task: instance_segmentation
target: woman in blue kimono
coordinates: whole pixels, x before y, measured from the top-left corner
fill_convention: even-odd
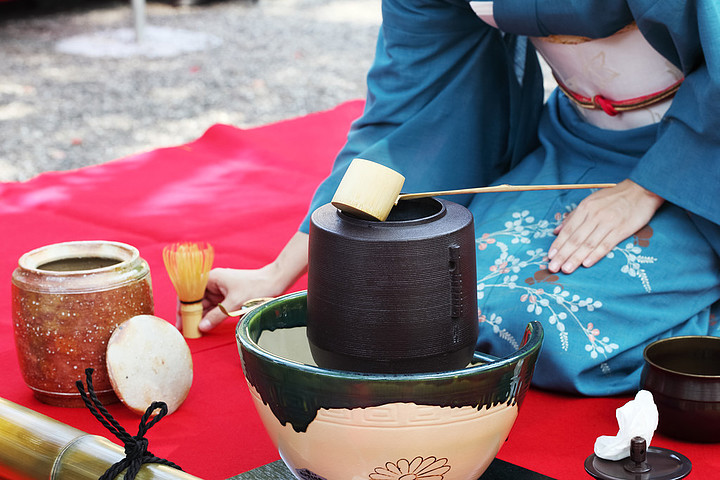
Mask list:
[[[500,0],[494,3],[459,0],[383,0],[383,20],[374,63],[368,75],[368,99],[363,116],[355,122],[329,176],[318,188],[309,211],[329,202],[349,162],[357,156],[387,165],[406,176],[405,191],[431,191],[494,184],[617,183],[615,187],[595,191],[579,190],[485,194],[451,200],[466,204],[474,216],[476,225],[480,350],[501,356],[516,348],[528,321],[541,320],[547,334],[533,381],[538,387],[590,395],[610,395],[637,390],[644,345],[670,335],[720,334],[714,311],[720,296],[720,209],[715,207],[720,181],[720,8],[715,0]],[[230,308],[252,297],[281,294],[306,269],[309,216],[275,261],[258,271],[215,269],[206,294],[207,312],[200,329],[209,329],[224,318],[214,306],[221,301]],[[543,104],[543,81],[535,49],[547,59],[560,86]]]

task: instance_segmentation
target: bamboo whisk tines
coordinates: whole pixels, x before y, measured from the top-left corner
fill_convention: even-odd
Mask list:
[[[163,258],[166,269],[177,294],[181,305],[180,309],[182,322],[182,333],[187,338],[197,338],[201,336],[198,327],[203,312],[202,301],[208,280],[209,272],[212,267],[214,256],[214,248],[208,243],[177,242],[163,248]]]

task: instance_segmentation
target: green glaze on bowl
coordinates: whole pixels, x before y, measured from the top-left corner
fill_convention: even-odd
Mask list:
[[[525,397],[543,341],[543,330],[539,321],[528,324],[521,347],[511,355],[497,359],[476,355],[476,360],[466,368],[436,373],[390,374],[372,374],[324,369],[295,360],[281,357],[260,347],[258,343],[262,333],[280,329],[305,326],[307,315],[307,292],[299,292],[278,298],[250,312],[237,324],[236,337],[246,379],[256,390],[282,425],[290,423],[296,432],[305,432],[320,409],[350,409],[371,407],[394,403],[410,403],[446,407],[473,407],[479,410],[503,404],[519,406]]]

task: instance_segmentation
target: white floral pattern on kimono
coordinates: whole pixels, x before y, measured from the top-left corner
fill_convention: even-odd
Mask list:
[[[478,272],[477,296],[479,301],[483,299],[488,288],[501,288],[516,291],[518,300],[527,304],[527,312],[546,319],[548,324],[554,327],[560,339],[562,350],[567,351],[571,341],[586,341],[584,349],[592,359],[603,357],[619,348],[617,342],[606,335],[601,335],[601,329],[592,320],[592,312],[603,307],[602,299],[581,296],[566,289],[560,281],[559,276],[548,271],[548,253],[544,247],[533,248],[532,240],[554,236],[553,231],[562,221],[565,215],[576,206],[571,204],[567,212],[555,214],[553,221],[542,219],[538,220],[527,210],[512,213],[512,218],[504,223],[505,229],[483,234],[476,240],[478,249],[487,255],[492,251],[498,252],[494,262],[485,272]],[[648,246],[653,228],[647,226],[635,234],[630,241],[615,247],[605,258],[611,259],[618,258],[617,274],[637,278],[647,293],[652,290],[649,276],[643,266],[658,261],[655,257],[643,255],[643,248]],[[502,326],[503,317],[493,312],[489,317],[478,311],[480,321],[492,326],[493,332],[508,343],[514,349],[519,348],[518,340]],[[509,253],[509,245],[525,244],[529,246],[522,257]],[[604,372],[608,372],[610,368],[605,362],[599,365]],[[530,275],[520,282],[521,275]]]

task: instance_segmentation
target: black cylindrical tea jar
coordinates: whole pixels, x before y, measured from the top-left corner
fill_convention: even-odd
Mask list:
[[[310,234],[307,309],[307,333],[313,357],[320,367],[377,373],[405,373],[442,371],[465,367],[471,360],[478,335],[475,248],[473,217],[466,207],[433,197],[399,201],[385,222],[360,219],[342,212],[329,204],[318,208],[311,217]]]

